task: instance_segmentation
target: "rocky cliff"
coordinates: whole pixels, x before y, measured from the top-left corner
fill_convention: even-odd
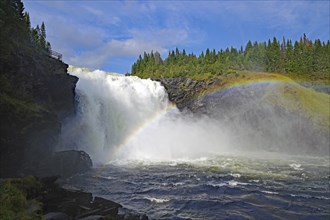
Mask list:
[[[0,157],[0,177],[19,176],[29,174],[41,176],[62,173],[50,172],[51,166],[50,161],[53,161],[54,147],[60,134],[61,122],[67,117],[75,113],[75,86],[78,79],[67,74],[67,64],[43,54],[34,53],[26,50],[21,50],[7,58],[6,62],[1,64],[1,68],[0,82],[1,86],[0,95],[0,116],[1,120],[0,129],[1,138]]]
[[[201,101],[204,95],[213,88],[221,84],[221,80],[217,79],[199,80],[195,80],[188,78],[183,78],[177,77],[179,78],[158,78],[153,80],[159,81],[166,89],[169,96],[169,101],[174,102],[181,111],[186,110],[191,111],[195,113],[202,112],[203,105],[202,105]]]

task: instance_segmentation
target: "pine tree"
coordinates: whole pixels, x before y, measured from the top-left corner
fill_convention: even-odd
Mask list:
[[[247,43],[246,48],[245,46],[245,51],[244,52],[246,56],[246,52],[247,53],[251,50],[253,46],[252,47],[252,42],[249,40]]]
[[[162,60],[159,52],[157,51],[156,51],[154,56],[155,58],[155,64],[158,65],[162,63]]]
[[[280,47],[276,37],[274,37],[272,43],[269,39],[268,44],[266,50],[266,70],[272,72],[276,72],[280,71]]]
[[[22,0],[12,0],[12,1],[16,7],[15,7],[17,11],[18,18],[19,20],[23,20],[24,14],[24,6],[22,2],[20,1]]]
[[[33,52],[50,51],[51,49],[50,43],[46,41],[46,32],[44,22],[41,26],[41,30],[38,24],[34,29],[31,26],[30,16],[29,13],[24,11],[24,6],[21,0],[0,0],[0,45],[1,53],[0,57],[6,59],[13,55],[17,51],[27,51],[26,48]],[[1,64],[6,61],[1,60]]]
[[[175,56],[178,57],[180,54],[179,50],[176,46],[175,52]]]
[[[48,54],[51,54],[52,50],[50,42],[47,42],[46,46],[46,50]]]
[[[28,12],[25,12],[24,15],[24,20],[26,24],[27,30],[30,31],[31,30],[31,26],[30,17]]]
[[[294,66],[295,68],[294,59],[293,48],[292,41],[290,40],[288,40],[286,44],[285,62],[284,65],[284,72],[290,73],[294,72]]]
[[[317,39],[314,44],[305,34],[293,44],[291,40],[287,40],[283,37],[281,44],[275,37],[271,40],[269,38],[268,43],[262,41],[261,43],[248,41],[244,51],[242,46],[239,51],[233,47],[218,51],[207,49],[197,56],[192,53],[188,55],[183,48],[182,52],[177,48],[169,52],[167,57],[163,63],[158,52],[144,53],[142,59],[141,54],[137,61],[132,66],[132,74],[144,77],[189,77],[202,74],[206,77],[211,77],[214,75],[219,75],[230,70],[245,70],[289,73],[317,73],[321,78],[326,73],[330,72],[330,42],[324,43]]]
[[[46,50],[47,46],[46,39],[46,33],[45,26],[44,22],[42,22],[40,30],[40,47],[44,50]]]

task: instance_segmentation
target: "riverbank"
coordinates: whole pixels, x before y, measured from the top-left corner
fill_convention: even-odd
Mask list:
[[[0,199],[1,203],[0,212],[0,219],[6,220],[13,219],[43,219],[50,220],[59,219],[63,220],[78,219],[84,220],[91,219],[95,220],[100,219],[114,219],[119,220],[123,219],[132,220],[147,220],[148,216],[138,214],[126,209],[121,205],[115,202],[99,197],[93,197],[92,193],[70,190],[62,188],[56,181],[58,177],[53,177],[37,178],[32,176],[28,176],[23,178],[7,179],[1,179],[0,184]]]

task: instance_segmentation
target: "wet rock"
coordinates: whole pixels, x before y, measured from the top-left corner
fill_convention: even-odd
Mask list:
[[[48,152],[48,154],[40,158],[36,158],[33,163],[27,163],[22,171],[24,173],[28,173],[28,174],[40,177],[55,176],[59,176],[63,178],[66,178],[76,174],[82,173],[88,171],[92,166],[92,161],[90,157],[86,152],[82,151],[72,150],[66,151],[61,151],[53,153]]]
[[[42,217],[46,220],[70,220],[71,218],[67,215],[65,213],[59,212],[52,212],[48,213]]]
[[[60,175],[63,177],[68,177],[75,174],[80,173],[82,173],[88,171],[92,166],[92,161],[90,157],[86,152],[82,151],[72,150],[67,150],[69,151],[65,151],[55,152],[52,157],[52,161],[50,165],[52,170],[52,175]]]
[[[100,215],[91,215],[93,216],[89,216],[82,218],[77,218],[80,220],[101,220],[105,219],[104,216]]]
[[[141,215],[130,211],[126,209],[126,214],[119,214],[119,209],[123,207],[115,202],[99,197],[93,198],[92,194],[87,192],[79,191],[75,191],[62,188],[51,180],[56,180],[56,176],[55,178],[47,178],[41,179],[44,185],[44,194],[42,197],[41,202],[44,204],[43,209],[44,213],[48,213],[44,217],[47,219],[62,219],[59,217],[63,216],[63,219],[81,219],[85,220],[108,219],[136,219],[138,220],[143,219],[145,220],[149,218],[145,215]]]
[[[158,78],[153,80],[160,81],[167,91],[170,101],[174,102],[181,111],[188,110],[195,113],[203,111],[203,106],[201,105],[200,98],[206,91],[215,86],[221,82],[219,79],[195,80],[188,78]]]

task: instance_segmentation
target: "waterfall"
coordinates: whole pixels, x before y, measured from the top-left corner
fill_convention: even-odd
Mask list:
[[[63,135],[64,144],[68,147],[72,146],[87,151],[96,161],[104,161],[109,159],[115,148],[124,143],[128,135],[132,133],[150,119],[160,112],[166,111],[170,106],[166,92],[159,82],[148,80],[143,80],[136,77],[126,77],[119,75],[111,75],[102,71],[88,71],[78,68],[74,68],[71,73],[79,78],[76,89],[78,107],[78,111],[75,118],[65,125]]]
[[[126,76],[108,73],[98,70],[92,71],[79,68],[70,68],[70,74],[77,76],[79,80],[76,87],[77,107],[77,114],[62,126],[62,136],[60,145],[62,149],[77,149],[86,151],[95,163],[105,163],[116,160],[170,161],[175,160],[191,160],[208,158],[221,154],[250,154],[276,152],[297,154],[315,152],[319,154],[329,151],[329,139],[325,136],[320,136],[318,130],[314,129],[309,119],[305,119],[294,113],[289,113],[276,107],[266,95],[265,91],[273,91],[273,94],[279,94],[276,89],[284,85],[273,83],[259,87],[246,86],[226,91],[222,90],[210,97],[217,100],[210,101],[213,107],[215,102],[220,105],[210,110],[218,112],[215,117],[210,117],[211,113],[207,115],[197,117],[193,115],[180,112],[173,104],[168,101],[168,96],[163,86],[158,82],[133,76]],[[276,99],[287,101],[283,96]]]
[[[220,131],[219,124],[213,123],[211,119],[205,118],[194,119],[192,116],[183,114],[172,104],[168,100],[168,96],[163,86],[158,82],[147,79],[142,79],[132,76],[128,77],[106,73],[98,70],[94,71],[78,68],[73,68],[70,73],[80,78],[76,87],[78,110],[75,117],[64,124],[62,131],[62,140],[61,147],[85,150],[91,156],[93,161],[104,163],[116,159],[139,160],[166,160],[199,158],[224,148],[226,136],[224,131]]]

